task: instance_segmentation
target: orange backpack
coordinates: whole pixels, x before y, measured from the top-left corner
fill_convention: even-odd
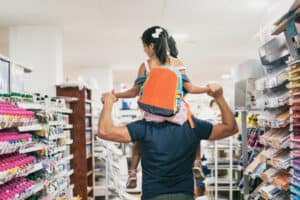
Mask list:
[[[140,108],[147,112],[158,115],[168,117],[172,116],[178,113],[180,109],[181,104],[185,103],[187,110],[187,116],[191,127],[193,128],[195,127],[189,105],[185,100],[184,96],[183,85],[183,76],[179,69],[175,67],[165,66],[166,67],[154,68],[150,69],[148,62],[145,62],[146,72],[146,80],[143,84],[140,91],[140,97],[138,101],[138,104]]]
[[[153,114],[169,117],[175,115],[179,111],[181,104],[183,100],[183,94],[182,75],[180,71],[174,67],[164,66],[166,67],[155,68],[151,69],[144,84],[141,88],[140,94],[140,98],[138,102],[139,105],[143,110]]]

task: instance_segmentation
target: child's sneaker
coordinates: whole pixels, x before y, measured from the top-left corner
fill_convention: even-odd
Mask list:
[[[137,181],[136,170],[130,170],[129,173],[129,175],[126,187],[128,189],[133,189],[137,187]]]
[[[201,180],[202,182],[205,178],[204,174],[202,170],[201,161],[199,160],[195,160],[193,170],[194,178],[197,180]]]

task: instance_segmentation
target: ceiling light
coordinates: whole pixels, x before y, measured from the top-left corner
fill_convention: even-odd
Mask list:
[[[247,4],[248,4],[248,7],[253,9],[256,10],[260,10],[264,9],[269,5],[270,5],[272,1],[270,0],[249,0]]]
[[[231,79],[232,78],[231,74],[222,74],[221,77],[223,80]]]

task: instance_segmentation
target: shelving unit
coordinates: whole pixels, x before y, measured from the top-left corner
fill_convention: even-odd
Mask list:
[[[75,85],[69,85],[66,84],[57,86],[57,95],[70,98],[76,98],[79,100],[70,103],[73,112],[70,116],[70,120],[73,127],[73,132],[72,137],[73,143],[71,146],[71,151],[74,156],[74,158],[71,163],[75,173],[71,176],[72,183],[74,184],[74,194],[81,196],[82,200],[93,199],[94,197],[94,175],[93,170],[94,168],[93,147],[92,124],[92,102],[91,100],[92,94],[91,90],[87,88],[79,89],[79,87]]]
[[[129,146],[123,144],[115,143],[108,142],[100,139],[97,135],[97,124],[100,115],[102,104],[101,102],[98,102],[94,105],[92,117],[94,118],[92,128],[95,139],[94,141],[95,145],[94,151],[95,157],[95,167],[94,171],[95,177],[95,184],[94,191],[96,197],[103,197],[107,200],[114,198],[119,198],[125,200],[131,200],[137,198],[133,195],[127,193],[133,193],[137,194],[141,192],[141,187],[140,180],[138,188],[131,190],[125,190],[127,176],[128,166],[127,158],[129,160],[131,156],[129,151],[128,153]],[[117,106],[121,105],[117,104],[113,114],[113,118],[116,124],[121,124],[128,123],[135,120],[139,117],[139,113],[137,109],[126,110],[122,110]],[[133,100],[133,102],[137,102]]]
[[[244,174],[249,178],[244,180],[244,198],[247,199],[299,199],[300,194],[296,191],[300,189],[298,180],[299,170],[296,163],[299,162],[299,140],[293,140],[294,137],[299,137],[299,128],[298,124],[299,110],[299,92],[300,85],[298,84],[299,78],[300,61],[299,40],[299,31],[295,25],[300,17],[300,6],[295,3],[296,7],[290,9],[287,14],[282,17],[274,24],[275,28],[273,34],[275,37],[262,46],[259,50],[261,60],[267,72],[267,76],[256,81],[256,89],[263,91],[262,101],[264,106],[261,110],[261,114],[258,117],[259,127],[265,130],[258,137],[258,141],[262,146],[250,160]],[[260,183],[250,187],[253,191],[249,191],[250,183],[256,180]],[[244,152],[256,150],[247,148],[249,141],[247,146],[243,146]],[[247,138],[247,132],[244,132],[245,138]]]
[[[206,178],[204,181],[205,183],[209,198],[216,199],[226,198],[230,200],[237,199],[240,195],[239,191],[238,184],[241,178],[240,168],[238,166],[238,161],[239,153],[241,149],[241,145],[237,140],[232,137],[220,141],[208,142],[203,145],[202,149],[205,149],[204,154],[208,157],[206,163],[207,167],[211,170],[211,176]]]
[[[16,128],[20,133],[25,132],[25,134],[31,133],[31,134],[35,139],[31,143],[27,144],[15,152],[30,155],[34,155],[37,161],[34,165],[30,170],[13,177],[14,179],[20,177],[27,177],[32,175],[36,173],[40,174],[44,174],[45,178],[43,182],[38,183],[29,193],[24,195],[27,198],[32,196],[41,191],[40,199],[48,195],[48,191],[43,188],[46,184],[51,188],[53,183],[57,186],[59,179],[54,179],[53,176],[57,178],[56,173],[63,174],[61,170],[68,170],[68,164],[73,157],[73,155],[68,155],[68,153],[66,152],[68,144],[63,144],[63,139],[68,139],[68,136],[62,132],[58,133],[64,136],[62,137],[53,137],[53,132],[50,131],[52,127],[61,126],[62,122],[58,123],[50,123],[46,122],[40,123],[38,118],[35,123],[27,126],[21,126]],[[72,198],[72,192],[69,186],[69,176],[72,174],[64,174],[62,181],[60,182],[66,185],[63,190],[56,191],[57,197],[65,197]],[[44,105],[40,105],[35,107],[35,108],[39,107],[39,109],[32,109],[37,113],[41,112],[45,113],[47,112],[49,116],[51,115],[55,115],[55,112],[49,112]],[[7,183],[8,184],[14,180],[12,179],[5,179],[7,180],[1,184]],[[46,141],[51,141],[51,145],[58,145],[55,147],[51,146]],[[70,196],[65,196],[66,190],[69,195]],[[54,168],[50,167],[54,164]],[[57,158],[62,158],[58,161]],[[36,102],[35,105],[39,105]],[[48,180],[52,180],[49,183]],[[58,134],[56,131],[55,134]],[[49,167],[44,167],[45,166],[49,166]]]
[[[5,59],[9,65],[9,77],[10,90],[0,91],[1,95],[0,99],[1,103],[7,103],[11,105],[9,109],[16,109],[23,112],[34,114],[30,121],[28,117],[24,118],[22,123],[10,125],[0,128],[0,134],[3,139],[5,134],[12,133],[19,137],[22,135],[30,136],[30,142],[22,142],[18,149],[13,143],[1,149],[1,154],[6,154],[0,161],[6,158],[10,158],[12,164],[15,156],[24,156],[24,158],[32,160],[31,164],[19,166],[7,174],[5,171],[1,171],[1,183],[0,187],[7,187],[14,184],[18,181],[26,182],[33,185],[20,195],[16,199],[46,199],[51,193],[56,195],[47,199],[56,199],[56,197],[60,197],[69,199],[73,199],[73,194],[69,176],[74,172],[69,166],[70,161],[73,157],[67,150],[69,144],[64,143],[64,140],[69,140],[69,135],[63,132],[63,126],[68,114],[72,113],[72,110],[68,108],[62,103],[63,99],[54,98],[50,103],[50,98],[44,101],[38,100],[36,95],[24,94],[24,83],[22,78],[24,74],[31,72],[31,69],[15,63],[10,60],[0,56],[1,60]],[[56,123],[50,123],[52,117],[60,117],[55,120]],[[42,114],[44,116],[43,121],[39,121]],[[4,109],[6,113],[8,110],[0,106],[0,110]],[[18,165],[21,165],[21,160],[18,160]],[[12,190],[9,194],[13,194]]]

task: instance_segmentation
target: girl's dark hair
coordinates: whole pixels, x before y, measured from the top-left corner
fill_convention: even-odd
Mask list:
[[[154,50],[155,54],[161,63],[161,64],[165,64],[167,62],[169,49],[170,53],[173,57],[177,57],[178,53],[176,46],[176,43],[173,37],[169,39],[169,35],[167,31],[163,28],[159,26],[153,26],[144,31],[142,38],[143,43],[148,46],[152,43],[154,46]]]
[[[170,54],[171,56],[177,58],[178,56],[178,50],[177,48],[175,39],[171,36],[170,35],[168,39],[168,43]]]

